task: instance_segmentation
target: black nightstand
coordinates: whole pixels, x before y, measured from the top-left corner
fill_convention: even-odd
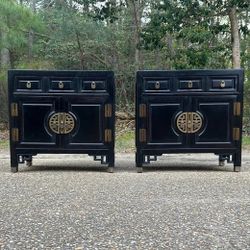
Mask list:
[[[223,165],[225,160],[234,164],[234,170],[239,172],[241,164],[241,144],[243,104],[243,70],[194,70],[172,71],[137,71],[136,93],[136,163],[138,168],[138,172],[141,172],[144,165],[156,160],[159,155],[172,153],[214,153],[219,155],[219,164]]]
[[[115,95],[114,76],[113,72],[107,71],[46,71],[24,70],[9,70],[9,101],[11,168],[12,172],[18,172],[18,163],[25,163],[32,165],[32,156],[42,153],[85,154],[93,156],[95,160],[100,160],[102,164],[107,164],[108,170],[112,173],[114,165],[114,134],[115,112]]]

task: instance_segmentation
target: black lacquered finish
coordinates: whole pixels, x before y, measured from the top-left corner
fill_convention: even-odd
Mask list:
[[[27,162],[28,166],[32,164],[32,156],[42,153],[85,154],[93,156],[94,160],[98,160],[102,163],[107,165],[110,172],[114,165],[114,134],[115,112],[115,97],[114,74],[110,71],[47,71],[25,70],[9,70],[9,101],[11,168],[12,172],[18,172],[18,163],[22,163]]]
[[[142,171],[142,167],[158,158],[156,157],[167,153],[214,153],[219,155],[219,162],[221,166],[225,160],[234,163],[234,170],[239,172],[241,164],[241,145],[243,102],[243,70],[193,70],[171,71],[137,71],[136,94],[136,162],[139,172]]]

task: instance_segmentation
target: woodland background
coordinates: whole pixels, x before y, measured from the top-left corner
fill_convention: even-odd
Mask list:
[[[74,69],[89,70],[93,69],[114,70],[116,76],[117,98],[117,110],[133,114],[134,106],[134,95],[135,73],[137,69],[173,69],[222,68],[237,68],[241,67],[245,69],[244,133],[250,134],[250,6],[249,0],[109,0],[9,0],[0,0],[0,123],[7,123],[8,119],[7,108],[7,72],[8,68],[43,69]]]

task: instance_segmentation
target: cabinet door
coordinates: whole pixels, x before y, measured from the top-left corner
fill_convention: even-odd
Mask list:
[[[233,128],[235,125],[235,118],[233,112],[234,103],[236,100],[236,96],[232,95],[232,96],[194,97],[193,96],[192,107],[194,112],[198,111],[203,117],[202,126],[201,130],[194,134],[191,134],[192,146],[202,148],[217,147],[219,148],[224,147],[234,147],[233,132]]]
[[[55,147],[59,145],[59,141],[55,134],[50,130],[48,124],[48,120],[51,114],[55,112],[59,107],[60,103],[57,98],[49,98],[43,97],[44,98],[35,97],[37,98],[30,97],[28,98],[20,98],[19,102],[19,109],[20,115],[18,119],[18,125],[20,133],[19,146],[30,147]]]
[[[141,119],[140,123],[142,128],[145,127],[147,132],[146,133],[146,144],[152,148],[159,148],[163,146],[179,147],[183,146],[186,142],[186,136],[179,132],[176,127],[176,118],[180,112],[184,111],[186,105],[184,105],[188,98],[182,97],[159,97],[153,96],[151,97],[147,97],[146,101],[147,109],[147,116],[145,120]]]
[[[89,148],[99,146],[104,146],[104,137],[106,122],[104,116],[104,109],[105,99],[100,97],[90,98],[92,97],[86,98],[64,99],[64,104],[66,111],[70,113],[74,116],[75,120],[75,127],[72,133],[65,135],[64,140],[64,148],[74,148],[81,146],[83,149],[84,147]]]

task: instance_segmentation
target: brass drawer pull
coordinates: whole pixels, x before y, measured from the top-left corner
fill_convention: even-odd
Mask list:
[[[32,86],[32,85],[30,81],[27,81],[26,86],[29,90]]]
[[[160,82],[158,80],[155,84],[155,89],[160,89]]]
[[[188,83],[188,88],[193,88],[193,83],[194,82],[190,81]]]
[[[64,84],[61,80],[58,84],[59,89],[63,89],[64,88]]]
[[[93,81],[91,83],[91,89],[96,89],[96,83],[97,82]]]
[[[220,87],[222,88],[226,87],[224,86],[226,85],[224,80],[223,79],[220,83]]]

